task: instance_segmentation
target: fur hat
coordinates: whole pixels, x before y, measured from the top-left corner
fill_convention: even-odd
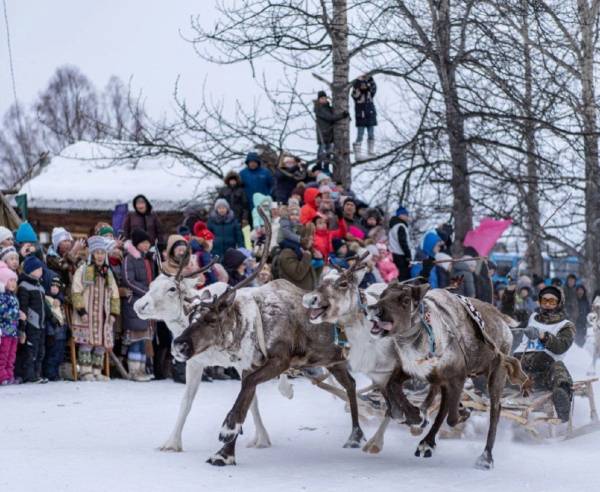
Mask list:
[[[131,235],[131,241],[134,247],[136,247],[141,243],[145,241],[151,242],[151,239],[147,232],[141,229],[134,229]],[[89,239],[88,242],[89,244]]]
[[[193,231],[195,236],[201,239],[208,240],[213,240],[215,236],[207,227],[206,223],[202,221],[197,221],[194,225]]]
[[[18,280],[17,274],[6,265],[6,263],[0,261],[0,288],[4,288],[10,279]]]
[[[45,267],[41,260],[34,255],[28,255],[23,262],[23,271],[28,275],[34,271],[41,268],[42,269]]]
[[[58,252],[58,248],[60,243],[64,241],[72,241],[73,239],[72,235],[63,227],[55,227],[52,231],[51,237],[52,245],[55,251]]]
[[[7,228],[3,226],[0,226],[0,243],[8,239],[14,239],[13,236],[12,232]]]

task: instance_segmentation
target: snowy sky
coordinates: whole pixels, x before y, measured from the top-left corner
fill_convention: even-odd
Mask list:
[[[217,97],[234,96],[239,97],[258,92],[254,87],[249,66],[221,67],[208,64],[196,55],[191,45],[182,38],[181,33],[190,34],[190,16],[199,14],[204,24],[209,26],[216,15],[214,0],[179,0],[172,2],[160,0],[6,0],[19,100],[29,105],[46,84],[57,67],[66,64],[76,65],[99,87],[103,87],[113,73],[127,82],[131,76],[133,89],[143,89],[148,109],[153,113],[164,111],[172,105],[172,95],[176,76],[181,75],[180,86],[187,98],[193,101],[194,95],[198,95],[206,78],[208,91]],[[0,24],[0,113],[4,113],[13,101],[9,70],[5,23],[2,17]]]

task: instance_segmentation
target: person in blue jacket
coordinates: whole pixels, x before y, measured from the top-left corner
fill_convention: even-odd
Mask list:
[[[240,177],[242,181],[246,195],[248,204],[253,204],[253,197],[255,193],[260,193],[264,195],[272,196],[274,184],[274,179],[270,170],[262,167],[262,160],[256,152],[248,152],[245,162],[247,167],[240,172]]]

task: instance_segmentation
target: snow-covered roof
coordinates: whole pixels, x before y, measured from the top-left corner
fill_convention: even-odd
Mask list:
[[[130,203],[133,197],[139,194],[145,194],[155,210],[169,211],[181,209],[191,202],[203,198],[220,183],[216,177],[208,177],[200,172],[170,157],[146,157],[135,160],[114,159],[119,153],[114,144],[103,144],[80,141],[66,148],[57,156],[35,177],[24,184],[19,193],[26,193],[28,197],[28,207],[35,208],[93,210],[109,210],[119,203]]]

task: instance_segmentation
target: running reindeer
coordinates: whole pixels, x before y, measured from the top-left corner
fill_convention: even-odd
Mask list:
[[[254,279],[265,264],[267,255],[263,255],[255,272],[239,284],[217,295],[207,290],[203,291],[196,303],[190,326],[173,342],[173,354],[179,360],[184,361],[212,349],[229,355],[243,370],[241,390],[232,408],[226,417],[219,436],[225,446],[208,460],[210,464],[221,466],[235,464],[235,445],[249,407],[255,396],[256,386],[278,376],[289,368],[326,367],[345,390],[349,402],[352,424],[351,435],[343,447],[358,448],[365,437],[359,424],[355,382],[349,372],[342,349],[334,344],[331,326],[316,329],[310,324],[306,310],[302,306],[302,297],[305,292],[284,280],[276,280],[260,287],[246,288]],[[270,241],[271,228],[268,219],[263,216],[267,233],[266,245]]]
[[[527,379],[520,366],[518,360],[508,355],[512,344],[510,328],[516,322],[501,313],[490,304],[458,296],[442,289],[430,289],[428,284],[414,285],[390,284],[374,307],[370,308],[370,316],[376,323],[378,332],[389,332],[402,363],[402,369],[412,376],[427,381],[441,389],[441,404],[433,425],[416,449],[415,456],[431,457],[436,444],[436,436],[445,418],[449,426],[457,425],[462,419],[459,409],[461,395],[466,378],[481,375],[487,376],[488,389],[490,397],[490,421],[485,449],[476,462],[476,468],[489,469],[493,467],[492,453],[500,412],[500,398],[508,375],[512,383],[522,385]]]
[[[150,285],[148,292],[134,304],[134,308],[138,316],[142,319],[156,319],[164,321],[175,338],[181,334],[189,325],[189,319],[186,311],[191,300],[202,293],[196,288],[198,276],[211,268],[216,260],[200,270],[187,275],[183,274],[186,264],[186,258],[183,258],[179,268],[175,275],[169,274],[159,262],[161,273]],[[223,366],[234,367],[241,373],[244,368],[239,365],[241,358],[236,356],[232,359],[231,354],[212,347],[201,353],[191,358],[186,365],[186,379],[185,390],[174,429],[165,443],[160,447],[160,451],[172,451],[179,452],[183,450],[182,441],[182,431],[201,382],[204,368],[210,366]],[[270,438],[260,416],[257,399],[252,402],[251,409],[256,431],[255,437],[249,442],[248,447],[265,448],[271,446]],[[220,295],[226,290],[227,285],[223,283],[217,283],[205,288],[212,295]],[[291,398],[291,385],[286,396]],[[286,387],[279,386],[283,393]]]
[[[384,283],[371,285],[364,293],[358,289],[364,275],[368,253],[365,253],[353,263],[349,269],[333,268],[323,277],[318,288],[303,296],[303,304],[309,311],[309,316],[312,323],[331,323],[344,332],[350,345],[348,359],[351,369],[366,374],[382,393],[387,403],[386,414],[378,430],[362,449],[366,452],[378,453],[383,449],[384,435],[392,416],[410,425],[421,426],[424,422],[427,408],[436,394],[432,392],[420,409],[410,403],[401,389],[403,382],[410,378],[402,369],[401,361],[396,351],[391,337],[381,336],[380,328],[367,318],[366,308],[371,303],[375,303],[388,286]],[[401,391],[388,392],[387,387],[392,379]]]

